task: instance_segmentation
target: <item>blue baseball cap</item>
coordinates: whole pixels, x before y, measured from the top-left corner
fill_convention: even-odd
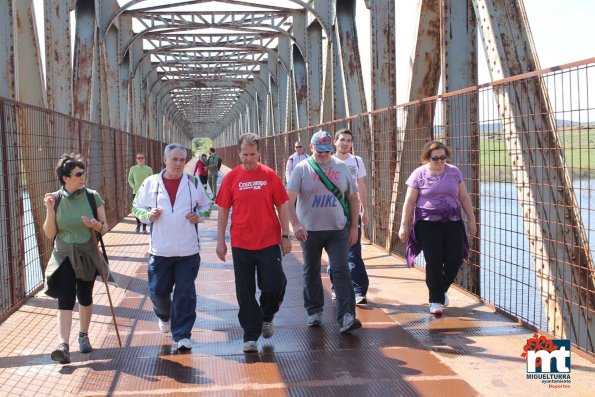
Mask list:
[[[316,151],[321,152],[331,152],[333,144],[332,136],[327,132],[322,130],[315,133],[311,138],[311,142],[314,146]]]

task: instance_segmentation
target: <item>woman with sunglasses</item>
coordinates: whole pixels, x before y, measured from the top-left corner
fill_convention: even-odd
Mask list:
[[[477,230],[475,217],[470,198],[466,189],[461,171],[456,166],[446,163],[451,155],[450,148],[440,141],[433,141],[425,144],[421,153],[421,166],[414,170],[406,182],[408,187],[403,208],[399,236],[400,240],[407,243],[407,265],[412,268],[415,257],[423,250],[426,263],[426,283],[429,290],[429,309],[432,314],[441,315],[443,306],[449,306],[447,291],[454,280],[463,262],[467,257],[469,246],[462,215],[462,209],[467,215],[469,236],[475,236]],[[413,224],[409,225],[412,218]]]
[[[58,300],[58,331],[60,342],[58,346],[51,354],[51,359],[65,365],[70,362],[69,342],[75,298],[79,303],[79,315],[80,329],[78,340],[81,353],[90,353],[92,349],[88,336],[88,332],[92,313],[92,294],[95,278],[99,271],[99,265],[108,267],[104,260],[100,265],[92,233],[106,233],[108,229],[105,212],[104,201],[96,191],[88,190],[95,201],[97,214],[95,219],[90,202],[91,196],[87,197],[85,166],[83,159],[77,154],[64,154],[58,162],[56,168],[56,175],[62,187],[56,192],[45,194],[46,217],[43,227],[46,236],[55,241],[52,254],[45,272],[46,280],[46,294]]]

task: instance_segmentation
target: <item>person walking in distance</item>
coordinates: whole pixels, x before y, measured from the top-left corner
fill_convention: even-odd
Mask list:
[[[203,153],[196,162],[195,167],[193,171],[193,175],[197,175],[206,192],[208,180],[208,169],[207,156]]]
[[[148,271],[149,295],[162,332],[166,333],[171,332],[175,350],[186,350],[192,348],[191,333],[196,317],[196,295],[195,282],[200,264],[200,249],[198,224],[209,208],[211,203],[204,190],[195,186],[193,176],[184,173],[187,151],[183,144],[171,143],[165,147],[163,160],[166,166],[161,172],[146,179],[138,190],[133,206],[133,212],[143,223],[150,224],[151,234],[149,250]]]
[[[145,164],[145,155],[140,152],[135,155],[137,164],[131,167],[128,174],[128,182],[131,187],[133,191],[132,197],[132,201],[134,201],[135,196],[139,188],[144,180],[148,177],[153,174],[153,170],[149,166]],[[140,233],[141,229],[142,224],[142,232],[146,234],[146,225],[142,223],[139,219],[135,217],[137,223],[136,226],[136,233]]]
[[[287,214],[288,196],[281,180],[273,170],[259,162],[260,157],[258,135],[247,133],[240,136],[238,144],[238,152],[241,164],[229,172],[223,179],[216,202],[219,207],[218,218],[218,239],[216,251],[219,258],[224,262],[227,251],[225,235],[230,209],[233,208],[231,219],[231,242],[237,298],[239,306],[238,318],[243,331],[243,352],[258,352],[257,341],[261,335],[265,338],[270,338],[274,334],[273,319],[283,300],[287,281],[282,266],[282,255],[290,253],[289,227]],[[255,274],[260,292],[260,305],[255,296],[256,289]]]
[[[214,148],[210,148],[210,154],[207,160],[208,176],[208,183],[213,195],[213,200],[215,200],[217,195],[217,186],[218,172],[221,166],[222,162],[221,158],[217,155]]]
[[[295,167],[298,163],[305,159],[309,157],[305,152],[304,146],[301,141],[297,141],[294,145],[295,152],[288,158],[286,165],[286,183],[288,182]]]
[[[324,297],[320,271],[322,250],[326,250],[333,276],[336,295],[336,303],[337,319],[341,333],[348,333],[363,326],[355,316],[355,300],[348,267],[348,248],[357,241],[359,204],[357,187],[344,162],[331,156],[333,137],[325,131],[319,131],[312,136],[310,146],[312,156],[296,166],[286,187],[291,201],[289,207],[289,217],[295,235],[301,244],[304,260],[304,305],[308,314],[307,325],[311,327],[317,327],[321,325]],[[297,208],[293,207],[297,199]]]

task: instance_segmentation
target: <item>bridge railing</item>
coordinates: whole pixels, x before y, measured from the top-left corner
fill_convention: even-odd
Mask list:
[[[456,282],[459,287],[526,325],[559,338],[571,339],[576,347],[593,355],[595,332],[595,271],[593,264],[595,241],[595,58],[552,69],[539,71],[463,90],[272,136],[261,139],[261,161],[277,170],[279,176],[283,178],[287,158],[293,151],[293,143],[299,140],[307,144],[315,131],[324,130],[332,134],[341,128],[349,127],[354,134],[354,153],[363,158],[367,169],[368,210],[371,222],[365,228],[366,237],[374,244],[400,256],[404,255],[404,246],[397,238],[407,178],[420,163],[420,148],[432,138],[444,141],[453,148],[452,162],[463,171],[479,225],[479,235],[471,241],[472,248],[469,260],[463,267]],[[236,146],[222,148],[228,166],[239,165]],[[425,268],[422,254],[415,262],[420,269]]]
[[[108,224],[112,227],[130,212],[131,192],[127,182],[127,171],[135,162],[135,153],[144,152],[147,158],[147,164],[158,170],[161,166],[163,144],[153,140],[133,135],[126,132],[74,118],[59,113],[3,98],[0,98],[0,323],[28,298],[43,287],[43,272],[52,249],[52,242],[44,236],[42,226],[45,218],[44,195],[60,188],[55,172],[55,167],[62,153],[81,153],[87,162],[87,186],[100,192],[104,199]]]

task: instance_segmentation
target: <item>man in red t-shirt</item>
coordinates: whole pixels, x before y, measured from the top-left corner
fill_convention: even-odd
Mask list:
[[[288,196],[281,180],[274,170],[260,163],[258,136],[249,132],[239,137],[238,148],[241,164],[228,173],[222,181],[215,203],[220,207],[218,213],[218,241],[216,251],[218,257],[224,262],[227,251],[225,235],[230,210],[233,206],[231,221],[231,242],[237,298],[239,306],[239,320],[244,332],[243,352],[258,352],[257,341],[259,337],[270,338],[274,332],[272,320],[280,306],[285,294],[286,279],[281,262],[282,255],[289,253],[291,249],[287,211]],[[261,292],[259,305],[255,297],[256,289],[255,272]]]

